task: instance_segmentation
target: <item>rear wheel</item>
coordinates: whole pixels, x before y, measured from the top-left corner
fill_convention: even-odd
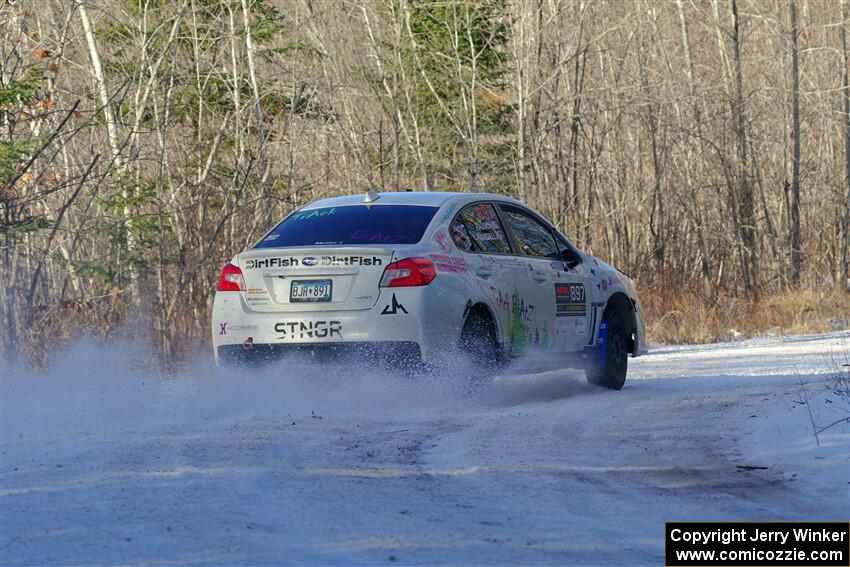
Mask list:
[[[468,381],[473,385],[480,385],[485,384],[491,380],[499,362],[499,350],[495,325],[491,319],[473,311],[468,315],[459,339],[459,350],[471,367],[472,371]]]
[[[626,377],[628,361],[628,337],[624,319],[619,311],[607,312],[600,328],[600,343],[597,352],[591,354],[584,369],[589,383],[611,389],[619,390],[623,387]]]

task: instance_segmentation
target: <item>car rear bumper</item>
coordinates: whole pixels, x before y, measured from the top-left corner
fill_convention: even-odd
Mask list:
[[[382,289],[374,308],[354,311],[270,312],[253,312],[238,292],[217,293],[214,302],[212,324],[212,343],[217,362],[225,364],[227,356],[241,360],[274,359],[288,353],[309,353],[311,357],[336,357],[352,353],[378,360],[393,358],[399,351],[406,359],[410,350],[415,350],[415,357],[427,363],[438,361],[456,347],[458,330],[462,323],[463,303],[447,301],[444,293],[432,298],[433,290],[419,287]]]
[[[402,341],[383,341],[385,342],[284,344],[278,343],[231,345],[218,346],[217,353],[220,363],[224,365],[241,364],[257,366],[282,360],[291,357],[299,361],[320,362],[333,362],[365,364],[395,368],[414,368],[422,363],[421,351],[418,343]]]

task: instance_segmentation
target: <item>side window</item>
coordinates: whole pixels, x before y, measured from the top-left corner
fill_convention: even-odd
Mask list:
[[[511,253],[510,246],[496,212],[492,204],[482,203],[467,206],[456,217],[455,222],[460,221],[465,227],[467,235],[474,246],[475,251],[491,253]]]
[[[457,247],[461,250],[469,252],[474,250],[473,243],[467,230],[466,226],[460,216],[457,216],[450,225],[449,229],[451,236]]]
[[[516,208],[502,206],[504,217],[515,240],[521,252],[526,255],[559,259],[560,255],[551,231],[536,219],[524,211]]]

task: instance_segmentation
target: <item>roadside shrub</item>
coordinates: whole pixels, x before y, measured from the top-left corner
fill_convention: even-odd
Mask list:
[[[803,289],[766,294],[750,299],[722,294],[712,298],[703,297],[699,294],[686,291],[655,293],[650,290],[641,290],[641,296],[647,315],[647,333],[650,344],[669,343],[705,343],[761,335],[788,335],[823,332],[850,328],[850,293],[837,289]]]

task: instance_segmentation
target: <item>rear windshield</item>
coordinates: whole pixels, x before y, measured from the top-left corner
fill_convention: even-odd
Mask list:
[[[350,245],[413,244],[419,241],[438,208],[434,207],[403,205],[351,205],[299,211],[289,216],[273,229],[266,238],[254,247],[263,248],[320,245]]]

